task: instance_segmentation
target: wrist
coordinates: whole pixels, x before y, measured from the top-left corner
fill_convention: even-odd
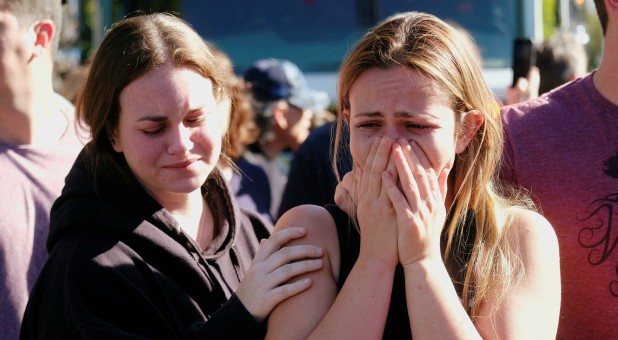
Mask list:
[[[376,274],[377,275],[381,275],[390,273],[394,273],[397,261],[390,261],[384,258],[364,256],[360,255],[356,262],[356,266],[357,266],[365,271]]]
[[[406,272],[415,273],[418,275],[425,275],[429,276],[435,273],[445,270],[444,262],[440,259],[432,258],[433,257],[428,257],[423,259],[405,264],[401,263],[405,273]]]

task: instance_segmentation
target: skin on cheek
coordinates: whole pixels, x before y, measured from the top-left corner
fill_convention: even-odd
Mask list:
[[[374,138],[368,137],[363,135],[359,133],[351,132],[350,139],[350,152],[355,166],[363,168],[365,164]]]

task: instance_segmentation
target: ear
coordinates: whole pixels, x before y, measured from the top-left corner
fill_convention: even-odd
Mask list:
[[[347,125],[349,126],[350,120],[350,114],[349,109],[343,109],[342,113],[343,115],[343,117],[342,117]]]
[[[122,144],[119,138],[118,137],[117,131],[115,130],[108,129],[108,135],[109,141],[115,151],[119,153],[123,152]]]
[[[281,129],[286,129],[288,125],[288,113],[290,108],[288,103],[284,100],[280,100],[272,106],[273,122],[275,124]]]
[[[34,28],[34,32],[36,37],[35,42],[35,48],[33,54],[37,57],[42,55],[42,51],[49,49],[51,46],[53,38],[56,33],[56,27],[53,21],[48,19],[44,19],[35,23]]]
[[[480,111],[476,110],[472,110],[465,113],[463,121],[458,133],[456,143],[456,150],[455,150],[457,154],[462,153],[467,147],[469,143],[474,137],[484,121],[484,116]]]

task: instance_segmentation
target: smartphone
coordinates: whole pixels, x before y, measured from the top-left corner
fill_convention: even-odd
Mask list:
[[[518,38],[514,40],[513,51],[513,60],[512,64],[513,74],[513,79],[512,86],[514,87],[516,84],[518,79],[522,77],[526,78],[530,69],[530,67],[535,65],[536,51],[533,44],[531,40],[526,38]]]

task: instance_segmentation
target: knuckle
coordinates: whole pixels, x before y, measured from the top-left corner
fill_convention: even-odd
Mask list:
[[[288,258],[292,255],[292,251],[290,247],[282,247],[279,251],[279,252],[283,257]]]
[[[276,295],[278,299],[283,299],[288,297],[292,294],[290,292],[290,288],[289,284],[283,284],[283,285],[279,287],[276,291],[275,295]]]
[[[284,264],[281,268],[281,269],[283,273],[286,277],[292,274],[292,266],[294,266],[290,263],[286,264]]]

